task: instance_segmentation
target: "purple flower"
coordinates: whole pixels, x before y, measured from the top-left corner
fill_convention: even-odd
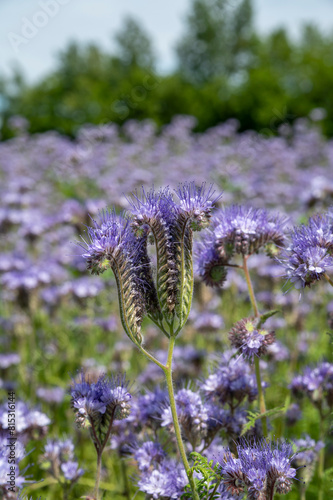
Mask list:
[[[221,468],[222,481],[232,494],[238,494],[247,490],[249,499],[264,498],[273,498],[274,491],[284,495],[290,491],[292,484],[292,480],[296,474],[296,469],[290,466],[295,455],[290,444],[282,441],[270,442],[264,439],[257,441],[250,441],[242,440],[236,445],[238,458],[235,458],[230,452],[223,456],[219,461]]]
[[[139,471],[148,471],[151,467],[161,463],[166,457],[166,454],[163,449],[161,445],[157,442],[147,441],[137,448],[134,454],[134,457],[138,464]]]
[[[125,331],[131,340],[137,344],[141,344],[143,339],[140,332],[143,315],[145,309],[144,296],[142,292],[144,287],[140,281],[140,276],[136,272],[136,265],[141,262],[141,252],[138,252],[138,244],[128,223],[125,219],[116,215],[115,212],[105,211],[100,214],[100,222],[93,221],[94,227],[88,227],[86,238],[82,238],[84,251],[83,256],[87,262],[87,267],[93,273],[98,274],[103,273],[108,267],[113,270],[118,286],[118,294],[122,323]]]
[[[113,378],[108,378],[104,375],[100,376],[95,384],[88,380],[83,372],[81,372],[79,383],[74,381],[71,390],[71,404],[76,414],[76,422],[79,427],[93,426],[101,431],[109,425],[112,425],[114,419],[120,420],[129,416],[131,395],[128,391],[128,383],[123,375]]]
[[[284,251],[279,262],[286,268],[286,276],[289,281],[294,284],[295,288],[300,288],[309,287],[324,276],[326,272],[331,272],[333,269],[333,259],[332,255],[333,247],[333,239],[332,218],[327,215],[318,215],[309,219],[308,226],[304,225],[295,227],[291,235],[291,243]]]
[[[180,498],[188,481],[184,468],[178,463],[172,459],[167,458],[163,453],[163,451],[158,443],[152,443],[147,446],[143,445],[145,451],[143,455],[138,451],[135,456],[139,462],[141,474],[138,483],[140,491],[152,496],[153,499],[163,498],[176,499]],[[150,448],[152,455],[150,460],[146,453]]]
[[[284,229],[287,220],[281,216],[271,216],[264,210],[260,209],[246,208],[242,206],[235,205],[217,211],[212,218],[211,228],[205,232],[196,247],[197,265],[199,276],[208,286],[221,287],[226,280],[227,272],[226,268],[235,254],[247,256],[257,252],[264,246],[270,257],[277,252],[277,247],[283,246],[285,238]]]
[[[231,257],[234,253],[246,256],[253,254],[266,245],[272,243],[279,247],[283,246],[285,238],[284,229],[286,222],[284,217],[277,215],[269,215],[264,209],[255,209],[237,205],[225,208],[219,211],[214,215],[212,223],[212,230],[214,234],[216,246],[221,257],[227,256]]]
[[[180,209],[186,216],[191,218],[191,226],[193,230],[199,231],[208,226],[212,210],[217,201],[221,198],[221,194],[212,200],[214,193],[212,184],[206,192],[206,184],[204,182],[200,187],[196,187],[195,182],[185,183],[179,186],[175,191],[180,201]]]
[[[84,475],[84,470],[80,468],[79,467],[77,462],[70,461],[61,464],[61,469],[64,475],[65,479],[70,481],[73,482],[78,480],[80,476]]]
[[[31,409],[27,404],[21,401],[16,401],[16,432],[24,444],[32,435],[36,437],[36,431],[40,437],[44,436],[48,430],[48,426],[52,421],[43,413],[35,408]],[[0,407],[0,429],[8,429],[8,408],[6,403]]]
[[[14,365],[16,365],[20,363],[21,359],[20,355],[16,353],[8,353],[6,354],[0,354],[0,369],[6,369],[11,366]]]
[[[50,388],[40,387],[38,387],[36,392],[37,396],[41,399],[49,403],[60,403],[63,401],[65,394],[65,390],[59,387]]]
[[[238,321],[229,333],[229,337],[232,347],[235,347],[246,358],[253,361],[254,356],[260,357],[267,352],[267,346],[273,343],[275,339],[274,332],[269,332],[263,329],[256,329],[256,320],[252,318],[248,318]]]
[[[298,468],[305,465],[311,466],[318,458],[318,455],[321,449],[325,447],[325,444],[321,441],[317,442],[311,438],[306,434],[304,437],[294,441],[297,450],[297,454],[294,459],[293,464]]]
[[[178,417],[184,438],[189,441],[193,449],[204,439],[207,434],[208,427],[207,423],[209,418],[208,409],[201,400],[199,394],[187,389],[182,389],[177,392],[175,398]],[[165,408],[161,416],[162,421],[161,425],[163,427],[167,426],[171,428],[173,427],[173,420],[171,412],[171,406]]]
[[[201,388],[208,399],[221,404],[227,403],[233,407],[237,407],[246,397],[251,403],[257,396],[256,381],[255,376],[251,373],[249,365],[246,363],[237,361],[237,359],[231,357],[232,353],[227,351],[223,356],[216,370],[201,384]]]
[[[329,408],[333,408],[333,365],[327,362],[323,362],[314,368],[306,367],[302,375],[296,375],[289,386],[293,394],[299,397],[306,396],[310,399],[312,403],[316,405],[325,400]]]

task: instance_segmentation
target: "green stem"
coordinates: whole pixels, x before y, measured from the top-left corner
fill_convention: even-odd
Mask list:
[[[254,313],[256,318],[260,318],[260,315],[255,296],[252,283],[247,264],[247,256],[244,256],[243,261],[243,268],[248,288],[250,300],[253,308]],[[254,361],[257,386],[260,412],[262,414],[266,412],[266,408],[264,394],[262,388],[260,368],[259,362],[259,358],[255,356]],[[267,417],[264,417],[261,419],[262,423],[262,427],[264,436],[267,437],[268,433],[267,426]]]
[[[320,450],[319,454],[318,471],[319,483],[319,487],[318,500],[323,500],[323,479],[324,473],[325,451],[325,447],[324,447]],[[320,421],[320,441],[324,442],[325,432],[323,413],[321,408],[319,409]]]
[[[325,272],[324,275],[325,278],[332,287],[333,287],[333,281]]]
[[[101,474],[101,465],[102,453],[99,452],[97,455],[97,464],[96,479],[94,492],[94,496],[95,500],[99,500],[99,486]]]
[[[174,346],[176,341],[175,337],[171,336],[169,344],[168,357],[166,366],[164,370],[166,378],[171,410],[172,414],[175,433],[178,447],[185,470],[192,490],[193,496],[193,500],[199,500],[199,496],[197,492],[190,466],[187,459],[186,453],[182,439],[180,426],[179,424],[173,387],[172,372],[172,358]]]
[[[261,379],[259,360],[259,358],[255,356],[254,362],[255,366],[255,370],[257,385],[259,403],[260,413],[262,414],[266,412],[266,409],[265,400],[262,388]],[[264,437],[267,437],[268,433],[267,426],[267,417],[262,417],[261,422],[262,420],[262,426]]]
[[[137,346],[140,350],[149,360],[153,362],[157,365],[164,371],[165,371],[166,366],[161,363],[152,355],[148,352],[140,345],[136,344]]]
[[[247,261],[248,257],[244,256],[243,260],[243,264],[242,268],[243,268],[247,284],[250,299],[254,312],[256,318],[260,318],[260,315],[253,289],[252,283],[249,272],[247,264]]]

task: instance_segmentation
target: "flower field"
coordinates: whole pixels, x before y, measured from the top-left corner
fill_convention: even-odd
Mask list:
[[[330,334],[333,326],[333,141],[323,137],[315,123],[301,118],[292,125],[282,125],[277,136],[238,131],[235,119],[198,134],[194,133],[195,119],[180,115],[159,131],[151,121],[81,127],[75,140],[50,132],[30,136],[23,121],[17,118],[15,138],[0,143],[0,282],[1,286],[0,321],[0,497],[6,499],[181,499],[254,499],[327,500],[333,497],[333,442],[331,433],[333,402],[333,348]]]

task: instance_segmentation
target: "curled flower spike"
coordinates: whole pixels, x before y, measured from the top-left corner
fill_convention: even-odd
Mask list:
[[[192,239],[192,230],[199,230],[208,225],[214,203],[220,197],[210,200],[214,193],[211,186],[207,191],[204,183],[199,188],[193,183],[185,183],[175,190],[180,203],[175,201],[168,187],[157,191],[153,189],[147,192],[142,188],[141,196],[135,193],[129,201],[131,207],[130,211],[131,225],[137,237],[142,236],[146,246],[150,232],[155,243],[157,258],[157,277],[156,290],[159,306],[159,310],[170,325],[177,316],[179,325],[178,331],[182,328],[188,316],[191,304],[193,288]],[[145,233],[146,227],[150,228]]]
[[[267,346],[273,344],[275,340],[275,334],[264,329],[257,329],[256,325],[258,321],[254,318],[245,318],[236,323],[229,333],[229,339],[232,346],[239,350],[240,353],[249,360],[253,361],[254,356],[260,357],[267,352]]]
[[[228,262],[228,258],[221,257],[214,243],[214,238],[213,233],[207,232],[205,236],[196,244],[195,252],[197,259],[197,269],[200,277],[206,285],[215,288],[222,287],[227,277],[227,270],[225,266]]]
[[[141,327],[145,306],[142,292],[145,287],[140,279],[143,265],[144,257],[138,250],[140,243],[134,238],[128,223],[125,219],[110,211],[100,212],[100,222],[93,221],[94,227],[88,227],[86,239],[82,238],[85,251],[83,255],[87,262],[87,268],[94,274],[101,274],[108,268],[112,268],[117,284],[119,304],[122,323],[125,331],[131,340],[137,344],[142,344]],[[136,253],[136,259],[132,258]],[[138,266],[140,271],[136,272]]]

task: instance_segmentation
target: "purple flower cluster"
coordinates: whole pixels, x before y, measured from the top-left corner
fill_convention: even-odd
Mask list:
[[[100,431],[107,427],[115,420],[120,420],[127,417],[130,411],[130,402],[132,397],[128,390],[128,383],[123,375],[113,378],[108,378],[104,375],[100,376],[96,382],[90,382],[82,371],[78,382],[73,381],[71,389],[71,404],[76,415],[76,422],[79,427],[87,427],[92,426]]]
[[[56,479],[61,481],[60,474],[60,470],[63,475],[64,479],[73,483],[79,479],[79,477],[83,475],[84,471],[83,469],[79,468],[78,462],[74,461],[74,443],[69,439],[62,440],[54,439],[48,439],[44,449],[42,460],[48,464],[50,472]]]
[[[15,418],[16,432],[18,437],[24,444],[32,438],[36,439],[37,437],[42,438],[48,431],[48,427],[51,422],[49,417],[36,408],[30,408],[29,405],[21,401],[16,401],[15,406],[15,411],[16,413]],[[0,408],[0,430],[4,430],[8,429],[8,404],[3,404]]]
[[[320,405],[325,402],[329,408],[333,408],[333,364],[326,362],[324,362],[313,368],[306,367],[302,375],[297,375],[292,381],[289,387],[294,395],[298,397],[307,396],[313,404]]]
[[[274,492],[281,494],[285,494],[289,492],[292,486],[292,480],[296,474],[296,469],[291,466],[292,461],[295,455],[291,445],[285,442],[273,442],[262,439],[262,440],[249,442],[245,440],[241,440],[237,445],[237,459],[230,451],[218,460],[221,468],[222,481],[230,492],[237,495],[247,490],[247,499],[252,500],[260,498],[273,498]]]
[[[267,352],[267,346],[271,345],[275,340],[274,332],[269,332],[263,329],[257,329],[255,325],[259,322],[253,318],[245,318],[236,323],[229,333],[229,337],[232,347],[236,348],[246,358],[253,361],[254,356],[260,357]]]
[[[12,449],[14,446],[14,454],[9,445],[8,434],[6,433],[0,433],[0,492],[2,500],[16,500],[20,489],[30,481],[24,476],[26,469],[20,471],[20,462],[25,458],[25,451],[24,446],[19,439],[12,442]],[[15,468],[14,473],[11,478],[9,475],[11,468],[11,464]],[[13,484],[7,483],[11,480]],[[15,463],[13,464],[12,459]]]
[[[317,215],[310,218],[307,225],[295,227],[291,235],[291,243],[285,251],[280,261],[286,270],[286,276],[290,282],[294,284],[295,288],[300,288],[309,287],[319,280],[323,278],[327,272],[330,273],[333,269],[333,222],[331,213],[322,215]]]
[[[211,401],[222,404],[228,404],[231,408],[235,408],[246,399],[251,403],[257,396],[256,381],[255,376],[251,372],[249,365],[243,362],[239,362],[238,357],[232,357],[233,352],[225,352],[216,370],[201,384],[201,388],[206,397]]]
[[[135,451],[134,456],[137,462],[140,473],[140,477],[138,484],[140,490],[154,499],[164,498],[169,499],[179,499],[188,481],[186,474],[182,466],[172,459],[167,458],[162,448],[158,442],[149,441],[144,443]]]
[[[265,210],[249,208],[238,205],[234,205],[217,211],[213,217],[211,227],[203,236],[196,249],[198,270],[200,278],[209,286],[222,286],[227,276],[226,267],[231,264],[232,258],[238,254],[244,257],[250,256],[264,247],[269,255],[275,255],[278,248],[283,246],[285,240],[284,227],[286,223],[286,218],[278,215],[269,215]]]

